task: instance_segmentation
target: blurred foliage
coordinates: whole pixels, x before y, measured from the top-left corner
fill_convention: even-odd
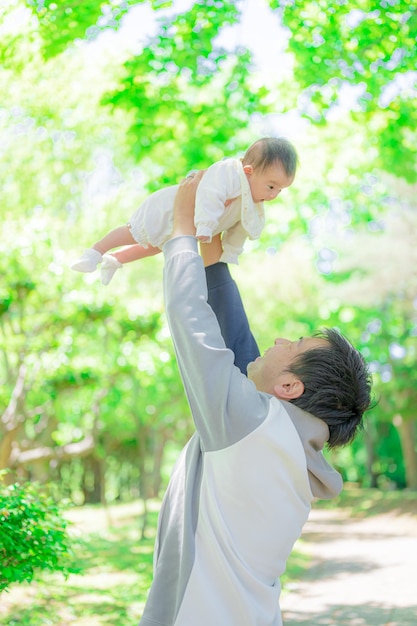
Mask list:
[[[146,47],[136,56],[125,63],[125,73],[116,91],[106,96],[104,102],[127,110],[133,115],[133,123],[130,129],[133,153],[138,160],[145,158],[164,163],[164,170],[161,174],[159,184],[172,182],[181,172],[206,167],[210,163],[236,151],[243,143],[238,144],[239,131],[246,128],[253,113],[268,111],[263,101],[268,93],[264,86],[254,89],[250,82],[251,56],[250,51],[237,47],[233,52],[215,44],[219,31],[235,23],[239,20],[239,3],[221,0],[214,2],[194,3],[188,11],[161,20],[158,34],[150,39]]]
[[[362,125],[366,139],[376,150],[374,160],[376,165],[411,182],[417,182],[417,168],[415,154],[417,115],[416,87],[417,83],[416,60],[417,8],[413,0],[357,0],[353,2],[320,0],[293,0],[283,3],[278,0],[270,0],[270,6],[278,11],[286,28],[290,31],[289,49],[295,56],[294,77],[300,87],[295,92],[302,111],[316,123],[324,123],[331,112],[349,95],[352,101],[351,115],[354,121]]]
[[[42,41],[42,52],[45,59],[57,56],[66,50],[69,42],[86,39],[92,40],[96,37],[106,28],[117,28],[121,19],[126,13],[130,7],[137,3],[130,0],[123,0],[123,2],[98,2],[94,0],[79,1],[75,3],[70,0],[27,0],[26,4],[31,7],[37,18],[38,28]]]

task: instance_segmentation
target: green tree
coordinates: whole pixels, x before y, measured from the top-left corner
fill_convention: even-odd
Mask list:
[[[0,167],[5,182],[1,210],[4,235],[1,240],[3,285],[0,293],[1,411],[0,464],[44,481],[68,476],[73,485],[62,485],[71,497],[77,491],[77,502],[89,497],[91,468],[106,468],[107,456],[122,458],[125,451],[134,442],[135,453],[130,455],[130,464],[137,467],[136,422],[130,418],[133,404],[123,391],[127,378],[137,378],[137,356],[141,349],[141,338],[158,347],[150,360],[157,362],[168,340],[161,342],[160,295],[160,288],[152,287],[159,266],[150,262],[141,275],[142,298],[129,299],[130,309],[116,305],[111,293],[99,295],[91,283],[84,288],[82,279],[68,272],[69,248],[85,244],[105,222],[115,218],[108,211],[114,207],[130,212],[138,200],[138,190],[129,178],[132,163],[118,138],[123,136],[127,127],[122,117],[117,123],[98,102],[112,80],[110,64],[104,64],[109,74],[106,81],[95,63],[84,60],[84,53],[74,48],[66,54],[65,63],[55,55],[44,61],[40,55],[41,44],[37,20],[12,1],[3,11],[10,20],[5,20],[4,64],[0,72],[1,88],[9,93],[8,104],[1,109],[0,130],[4,150],[0,155]],[[188,414],[181,393],[178,408],[174,397],[166,412],[146,413],[146,407],[155,404],[154,391],[148,383],[136,412],[151,419],[156,433],[169,414]],[[106,472],[97,472],[92,486],[97,496],[104,497]],[[83,460],[82,471],[66,473],[61,469],[77,462],[73,459]],[[157,489],[161,478],[155,468],[148,468]],[[132,289],[121,278],[121,298]],[[174,381],[166,380],[175,395],[179,384],[177,375]],[[88,92],[81,90],[79,81],[95,86]],[[116,408],[120,420],[118,429],[112,422]],[[151,441],[148,445],[147,458],[152,457]],[[119,170],[114,164],[116,157],[121,165]],[[119,62],[116,54],[113,67]],[[157,313],[149,312],[154,305]],[[141,474],[138,480],[147,481]]]
[[[330,320],[345,329],[369,361],[375,376],[375,393],[378,403],[373,412],[378,421],[371,424],[368,434],[370,438],[371,474],[382,475],[401,486],[417,489],[416,475],[417,461],[416,438],[416,379],[415,372],[417,316],[415,306],[415,297],[417,282],[414,233],[417,225],[414,212],[408,206],[385,213],[384,224],[371,223],[372,228],[356,233],[340,255],[333,253],[332,268],[328,268],[327,279],[329,283],[327,312]],[[394,450],[402,450],[402,456]],[[332,244],[334,248],[335,240],[334,234]],[[337,283],[338,276],[343,278]],[[372,469],[373,464],[379,467]]]
[[[349,95],[352,103],[350,110],[352,119],[362,126],[365,141],[374,148],[374,165],[412,183],[417,181],[417,169],[415,155],[417,116],[416,95],[417,78],[416,65],[417,7],[409,0],[388,1],[357,0],[353,2],[338,2],[303,0],[292,0],[283,4],[275,0],[270,0],[270,5],[281,16],[283,24],[291,33],[288,48],[295,58],[294,75],[298,87],[292,90],[296,94],[301,111],[316,123],[323,123],[338,105],[344,106],[344,101]]]

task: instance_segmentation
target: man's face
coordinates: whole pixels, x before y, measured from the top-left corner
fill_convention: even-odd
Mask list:
[[[246,174],[251,191],[252,197],[255,203],[274,200],[282,190],[288,187],[292,184],[294,177],[288,177],[281,163],[277,163],[261,171],[258,169],[254,170],[251,165],[245,165],[244,170]]]
[[[309,337],[303,337],[296,341],[292,341],[281,338],[276,339],[273,346],[266,351],[263,356],[259,357],[254,361],[248,364],[247,370],[248,374],[248,378],[254,382],[258,390],[286,399],[297,397],[303,393],[304,387],[293,374],[286,371],[291,364],[299,354],[317,348],[329,348],[329,344],[327,340],[321,338]],[[297,393],[298,395],[285,396],[286,392]]]

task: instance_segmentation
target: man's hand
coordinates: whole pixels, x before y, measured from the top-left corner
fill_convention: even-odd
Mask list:
[[[181,182],[178,189],[174,203],[174,213],[172,238],[184,235],[190,235],[195,236],[196,230],[194,224],[194,212],[196,191],[199,183],[204,174],[204,171],[200,171],[195,174],[190,175]]]

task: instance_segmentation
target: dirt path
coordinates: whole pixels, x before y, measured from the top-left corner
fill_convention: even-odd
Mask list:
[[[412,513],[387,513],[362,519],[349,517],[349,510],[314,510],[305,528],[300,549],[311,556],[311,566],[300,581],[284,594],[281,603],[285,626],[417,626],[417,516]]]

